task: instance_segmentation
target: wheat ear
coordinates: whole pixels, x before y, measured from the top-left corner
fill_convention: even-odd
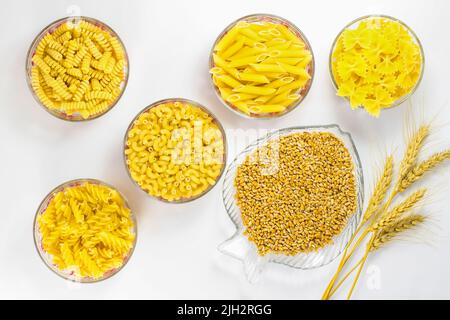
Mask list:
[[[414,228],[418,225],[422,223],[426,220],[425,216],[418,214],[413,214],[405,217],[401,218],[394,223],[381,230],[375,237],[370,247],[370,251],[374,251],[382,247],[387,243],[391,241],[395,238],[401,233]]]
[[[394,192],[399,192],[400,186],[403,179],[404,179],[415,164],[417,160],[419,152],[426,138],[430,132],[430,125],[422,125],[414,134],[410,140],[408,144],[402,161],[400,165],[399,171],[399,175]]]
[[[383,171],[376,184],[372,195],[370,199],[366,210],[363,219],[362,224],[366,223],[374,214],[378,209],[380,205],[384,199],[392,181],[394,162],[393,156],[391,155],[386,158],[385,165]]]
[[[369,231],[375,232],[380,230],[392,224],[397,220],[405,213],[412,209],[426,194],[426,189],[420,189],[412,194],[406,199],[390,211],[385,214],[381,216],[380,220],[371,227]]]
[[[415,182],[421,178],[425,174],[430,171],[443,162],[448,159],[450,159],[450,150],[444,150],[446,151],[439,152],[429,157],[429,158],[415,166],[404,178],[401,182],[398,189],[400,193],[402,192]]]

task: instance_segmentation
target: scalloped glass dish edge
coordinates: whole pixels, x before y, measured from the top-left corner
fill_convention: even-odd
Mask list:
[[[246,147],[243,151],[239,153],[226,169],[222,190],[223,202],[228,215],[235,226],[236,230],[232,236],[224,242],[219,245],[218,250],[222,253],[242,261],[247,278],[251,282],[257,281],[267,263],[276,263],[299,269],[311,269],[323,266],[333,261],[345,248],[350,239],[354,233],[360,221],[362,214],[364,194],[364,186],[363,173],[360,158],[352,138],[350,134],[344,131],[337,125],[331,123],[331,125],[291,127],[273,131],[255,141]],[[357,195],[357,208],[354,214],[350,217],[346,226],[339,235],[334,237],[333,243],[315,252],[307,253],[302,253],[295,256],[290,256],[275,254],[269,254],[263,257],[258,255],[255,245],[251,242],[243,235],[244,227],[241,218],[240,211],[234,200],[235,191],[234,182],[237,166],[241,164],[246,157],[259,146],[263,145],[272,138],[299,132],[320,132],[332,132],[343,142],[349,151],[354,164],[354,174],[356,179]]]

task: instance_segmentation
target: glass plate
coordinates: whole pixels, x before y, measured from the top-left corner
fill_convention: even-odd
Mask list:
[[[345,248],[348,242],[354,233],[360,221],[363,207],[364,189],[363,173],[359,156],[350,134],[341,130],[339,126],[334,124],[330,125],[287,128],[271,132],[248,146],[231,162],[226,171],[223,186],[223,200],[227,213],[234,224],[236,228],[234,235],[218,247],[219,251],[242,261],[244,265],[244,269],[248,279],[251,282],[256,282],[263,270],[266,264],[270,262],[282,264],[291,267],[301,269],[309,269],[321,267],[329,263],[337,257]],[[289,256],[278,254],[269,254],[263,257],[258,255],[256,247],[243,233],[245,229],[241,217],[240,210],[236,203],[234,182],[238,166],[257,148],[266,144],[269,140],[278,138],[282,136],[301,132],[329,132],[333,134],[341,140],[349,151],[354,164],[354,174],[356,179],[357,193],[357,208],[354,214],[350,217],[346,226],[340,234],[334,237],[333,243],[326,246],[315,252],[301,253],[294,256]]]

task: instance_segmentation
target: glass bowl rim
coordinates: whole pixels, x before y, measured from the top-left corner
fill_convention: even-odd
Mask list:
[[[409,93],[406,94],[395,101],[390,106],[384,107],[381,110],[394,108],[400,105],[411,97],[415,93],[423,79],[425,66],[425,56],[423,46],[419,38],[415,32],[405,23],[401,20],[396,18],[389,15],[381,14],[369,14],[355,19],[345,25],[339,32],[335,38],[330,49],[328,61],[329,61],[329,73],[333,86],[336,92],[338,90],[338,86],[334,77],[332,68],[333,58],[332,56],[338,40],[342,34],[347,28],[351,27],[356,24],[368,19],[377,18],[381,18],[396,22],[403,26],[406,30],[413,38],[420,50],[421,58],[421,68],[419,77],[416,82],[416,83]],[[347,97],[340,97],[348,102],[351,100]],[[363,109],[363,106],[359,106],[358,109]]]
[[[40,258],[50,271],[67,281],[85,284],[96,283],[109,279],[118,273],[127,265],[133,254],[137,243],[138,231],[136,215],[130,207],[127,198],[115,187],[101,180],[90,178],[80,178],[67,181],[60,184],[49,192],[40,203],[34,217],[33,224],[33,239],[36,251],[37,251]],[[37,220],[44,210],[43,206],[53,198],[56,191],[60,189],[64,190],[65,188],[70,187],[79,183],[87,183],[85,182],[105,186],[117,192],[123,200],[125,205],[130,211],[130,215],[133,222],[133,230],[135,237],[133,241],[133,245],[121,266],[116,269],[106,277],[101,277],[97,279],[88,277],[70,278],[66,275],[49,261],[47,259],[43,254],[46,250],[39,248],[40,241],[38,241],[37,236],[40,232]],[[84,282],[83,279],[90,279]]]
[[[87,16],[68,16],[55,20],[43,28],[36,36],[32,42],[27,52],[25,66],[26,79],[28,87],[34,99],[40,107],[56,118],[68,122],[87,122],[101,117],[113,109],[121,99],[126,89],[129,78],[130,66],[128,53],[123,41],[115,30],[101,20]],[[49,109],[39,100],[31,84],[31,70],[33,53],[39,43],[52,27],[62,25],[63,23],[72,20],[83,20],[88,22],[95,23],[107,29],[107,31],[117,38],[123,49],[126,62],[126,66],[125,79],[122,81],[123,87],[120,94],[108,108],[107,110],[102,113],[93,116],[86,119],[80,118],[70,118],[64,117],[61,113]]]
[[[251,116],[237,110],[229,105],[222,97],[213,81],[213,75],[209,74],[210,82],[217,97],[221,103],[234,113],[248,119],[253,119],[266,120],[275,119],[283,117],[298,107],[307,97],[312,87],[315,76],[315,56],[310,42],[303,32],[293,23],[289,20],[277,15],[261,13],[254,14],[250,14],[237,19],[226,26],[219,34],[214,42],[209,55],[209,71],[214,65],[213,57],[214,53],[214,49],[216,45],[230,29],[242,21],[253,18],[263,18],[265,17],[283,22],[300,35],[301,39],[305,43],[311,54],[312,58],[311,62],[309,63],[311,80],[309,79],[308,85],[302,98],[295,102],[284,111],[282,112],[278,112],[269,116]]]
[[[225,130],[221,123],[215,114],[203,105],[196,101],[184,98],[168,98],[156,101],[148,105],[140,111],[137,114],[130,122],[126,130],[123,141],[123,158],[127,174],[133,183],[143,192],[149,197],[164,203],[177,204],[189,203],[202,197],[211,191],[218,183],[224,174],[227,163],[228,152],[227,141]],[[211,185],[201,193],[193,197],[171,201],[158,196],[151,195],[140,186],[132,177],[127,161],[127,157],[125,151],[128,147],[126,144],[129,132],[134,126],[135,121],[143,114],[159,105],[170,102],[179,102],[193,105],[193,106],[197,107],[210,116],[218,127],[222,135],[223,145],[223,161],[221,171],[213,185]]]
[[[231,211],[226,204],[226,188],[225,184],[228,176],[230,176],[233,165],[237,165],[238,159],[247,153],[255,150],[263,141],[263,144],[272,139],[274,135],[288,133],[295,130],[318,130],[320,133],[320,129],[331,130],[336,130],[342,136],[347,137],[354,154],[354,160],[352,156],[354,166],[355,182],[357,189],[357,207],[355,211],[348,220],[346,225],[336,237],[343,235],[345,233],[349,233],[351,237],[355,232],[362,219],[363,214],[364,198],[365,191],[364,182],[364,174],[361,159],[353,139],[350,133],[341,129],[340,125],[331,123],[333,124],[320,125],[298,126],[292,126],[274,130],[254,140],[250,143],[240,152],[236,156],[229,164],[227,168],[222,186],[222,198],[226,213],[236,229],[232,235],[224,241],[230,241],[237,236],[242,234],[243,228],[237,224],[232,216]],[[273,258],[272,254],[263,257],[269,257],[268,262],[277,264],[300,270],[310,270],[319,268],[329,264],[335,260],[344,250],[348,243],[341,249],[337,250],[337,254],[333,258],[326,262],[313,266],[307,267],[290,264],[284,261],[279,261]],[[291,256],[276,254],[275,257],[294,258],[297,256]],[[235,258],[245,263],[245,260],[235,255],[231,255]],[[238,207],[233,198],[233,206]],[[221,248],[220,244],[218,250],[223,253]],[[340,141],[342,137],[337,136]],[[329,245],[336,245],[334,243],[330,243]],[[328,248],[327,245],[321,249]],[[247,242],[251,242],[245,237]]]

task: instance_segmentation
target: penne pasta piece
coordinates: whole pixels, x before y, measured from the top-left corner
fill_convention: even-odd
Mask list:
[[[304,87],[308,80],[309,79],[304,79],[300,80],[297,80],[291,83],[281,87],[280,86],[276,92],[276,94],[280,94],[286,91],[292,90],[296,90],[300,88]]]
[[[274,104],[272,105],[260,105],[250,106],[249,108],[252,112],[260,114],[261,113],[275,113],[284,111],[286,108],[285,106],[281,105]]]
[[[256,32],[257,32],[266,28],[270,25],[269,23],[265,22],[262,22],[258,23],[253,23],[249,24],[249,28]]]
[[[247,102],[245,101],[236,101],[236,102],[232,104],[239,109],[241,111],[246,114],[250,114],[250,110]]]
[[[261,74],[249,73],[240,73],[239,72],[238,77],[239,80],[250,81],[258,83],[268,83],[270,82],[268,78],[265,76]]]
[[[212,68],[211,68],[209,72],[212,74],[223,74],[224,72],[224,70],[222,68],[218,67],[214,67]]]
[[[223,82],[229,86],[233,88],[243,87],[242,83],[241,83],[232,77],[228,75],[214,75],[219,78],[219,80]]]
[[[234,28],[231,28],[222,38],[216,45],[214,48],[214,50],[220,52],[220,51],[224,51],[226,49],[235,41],[236,37],[239,34],[240,28],[238,27]]]
[[[255,48],[262,50],[267,50],[267,47],[264,43],[260,42],[256,42],[254,45]]]
[[[267,72],[282,73],[286,71],[283,67],[278,64],[257,64],[251,63],[250,65],[255,71],[262,72]]]
[[[228,96],[225,100],[232,103],[234,102],[247,100],[252,99],[253,99],[258,96],[255,95],[242,93],[233,93],[229,95]]]
[[[288,42],[286,39],[282,38],[275,38],[271,40],[266,42],[265,45],[269,48],[271,48],[275,46],[279,46]]]
[[[227,62],[217,54],[213,54],[213,60],[215,65],[219,67],[223,68],[227,67]]]
[[[240,50],[240,51],[228,58],[228,60],[232,61],[235,60],[247,57],[254,56],[263,52],[261,49],[252,47],[245,47]]]
[[[229,62],[227,66],[230,67],[240,67],[254,63],[256,63],[259,55],[255,56],[252,56],[239,59],[235,60]]]
[[[258,35],[258,33],[253,30],[249,28],[240,28],[239,31],[242,34],[248,37],[249,38],[259,42],[263,42],[264,40],[265,39]]]
[[[285,25],[279,24],[276,27],[279,32],[286,38],[296,44],[301,43],[302,43],[299,37],[287,27]]]
[[[270,100],[271,99],[276,95],[274,94],[271,95],[261,96],[253,100],[257,104],[263,104]]]
[[[272,83],[267,84],[266,87],[277,88],[278,88],[293,82],[295,80],[294,77],[288,76],[286,77],[284,77],[271,82]]]
[[[238,40],[228,48],[221,54],[221,58],[226,59],[229,57],[233,55],[237,52],[243,47],[244,43],[245,42],[241,39],[242,40]]]
[[[291,88],[290,90],[285,91],[280,94],[276,95],[271,99],[268,101],[266,102],[269,104],[277,104],[282,102],[288,100],[288,96],[290,95]]]
[[[235,92],[239,92],[251,94],[262,95],[270,95],[276,92],[277,90],[273,88],[267,87],[262,87],[246,85],[241,85],[243,86],[236,87],[232,90]]]
[[[224,87],[220,87],[218,88],[220,92],[222,97],[226,100],[229,96],[233,94],[232,90],[229,88]]]
[[[312,60],[312,56],[313,55],[309,54],[303,58],[298,64],[295,64],[299,67],[306,68],[310,63]],[[279,61],[282,62],[284,61]]]
[[[278,63],[283,69],[292,74],[300,76],[302,78],[310,79],[311,77],[309,73],[303,67],[295,66],[290,65],[279,62]]]
[[[272,57],[267,59],[260,63],[269,64],[275,64],[278,62],[291,65],[297,65],[305,59],[301,58],[281,58],[275,57],[277,58]]]
[[[279,55],[276,57],[283,58],[301,58],[306,56],[311,53],[307,50],[301,49],[287,49],[285,50],[279,50],[281,51]]]

